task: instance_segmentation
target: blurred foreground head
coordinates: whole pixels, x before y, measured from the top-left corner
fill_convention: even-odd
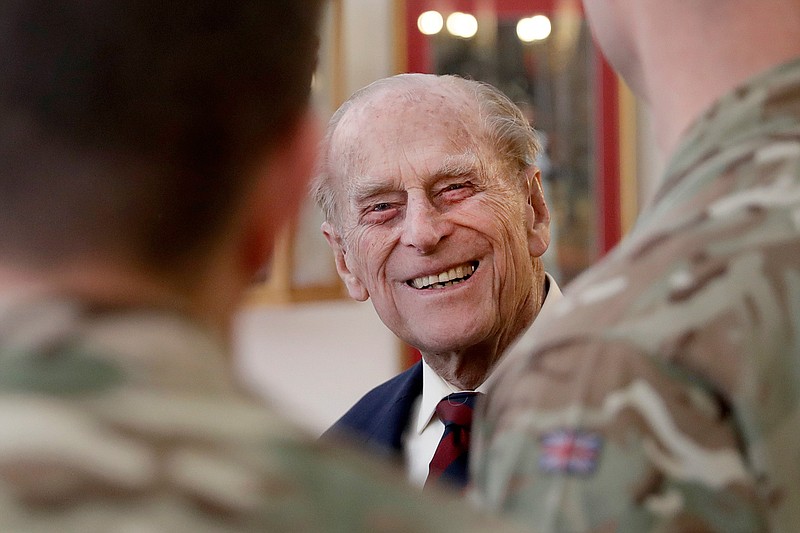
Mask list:
[[[89,281],[69,280],[71,273],[99,268],[126,271],[189,292],[213,271],[233,278],[251,276],[267,259],[275,229],[294,212],[311,170],[305,168],[317,133],[307,114],[309,91],[318,46],[317,27],[322,1],[235,1],[10,0],[0,3],[0,228],[0,264],[3,270],[32,272],[91,292]],[[216,259],[223,250],[238,263],[222,266]]]

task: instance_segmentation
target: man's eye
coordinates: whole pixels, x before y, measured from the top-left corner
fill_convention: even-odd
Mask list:
[[[472,195],[474,192],[474,188],[472,183],[468,181],[458,182],[448,184],[441,188],[439,192],[445,199],[454,201],[465,198]]]
[[[384,202],[373,205],[371,211],[375,212],[379,212],[387,210],[391,208],[391,204],[387,202]]]

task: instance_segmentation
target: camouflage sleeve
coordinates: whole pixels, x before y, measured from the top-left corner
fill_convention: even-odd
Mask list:
[[[800,522],[800,462],[797,450],[800,439],[800,240],[797,236],[800,218],[800,136],[795,130],[791,141],[735,143],[725,150],[705,149],[690,183],[666,180],[671,186],[622,245],[570,285],[554,314],[535,322],[526,346],[505,356],[477,424],[473,460],[476,497],[492,510],[505,511],[537,531],[718,531],[723,532],[796,531]]]
[[[502,375],[481,416],[474,460],[476,498],[493,510],[506,512],[535,531],[698,531],[753,532],[765,529],[757,479],[751,474],[742,453],[741,434],[730,405],[703,382],[642,354],[623,342],[575,340],[538,353],[521,367]]]
[[[318,505],[301,504],[293,515],[304,519],[291,524],[287,531],[362,532],[481,532],[508,533],[525,531],[512,522],[500,518],[494,513],[479,511],[461,496],[436,488],[426,488],[424,492],[407,484],[401,471],[367,459],[358,452],[326,442],[308,443],[302,447],[295,444],[283,448],[279,453],[281,463],[292,472],[293,483],[309,498]],[[298,524],[312,527],[297,529]]]
[[[340,445],[316,442],[299,429],[257,405],[229,396],[209,397],[166,392],[143,391],[116,385],[110,390],[56,397],[7,391],[0,385],[0,532],[72,532],[143,531],[181,533],[222,532],[413,532],[516,531],[499,519],[474,510],[459,496],[433,490],[424,493],[406,483],[402,472]]]
[[[341,445],[318,442],[277,411],[240,393],[231,382],[219,345],[184,320],[146,311],[82,319],[75,305],[35,301],[29,306],[9,306],[5,316],[0,296],[0,532],[60,533],[151,532],[188,533],[279,532],[420,532],[511,531],[515,529],[490,515],[475,511],[461,496],[433,490],[423,492],[407,484],[403,472]]]

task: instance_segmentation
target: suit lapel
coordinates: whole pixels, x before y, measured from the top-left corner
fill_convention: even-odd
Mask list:
[[[422,391],[422,364],[418,362],[406,372],[391,396],[386,400],[385,407],[376,417],[369,441],[373,444],[388,448],[398,453],[402,451],[402,440],[403,434],[409,424],[412,409],[415,401]]]

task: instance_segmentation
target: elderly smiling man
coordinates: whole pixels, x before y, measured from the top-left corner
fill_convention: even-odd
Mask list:
[[[421,362],[368,393],[325,434],[352,435],[365,445],[404,458],[410,481],[420,485],[435,477],[461,485],[466,484],[471,407],[506,348],[528,329],[545,303],[561,295],[554,281],[544,272],[540,258],[549,245],[549,214],[541,189],[539,170],[533,164],[538,149],[535,134],[518,108],[493,86],[450,76],[407,74],[379,80],[354,94],[334,115],[328,127],[321,168],[313,193],[327,218],[322,229],[334,253],[337,269],[351,297],[359,301],[371,300],[380,318],[397,336],[423,353]]]

